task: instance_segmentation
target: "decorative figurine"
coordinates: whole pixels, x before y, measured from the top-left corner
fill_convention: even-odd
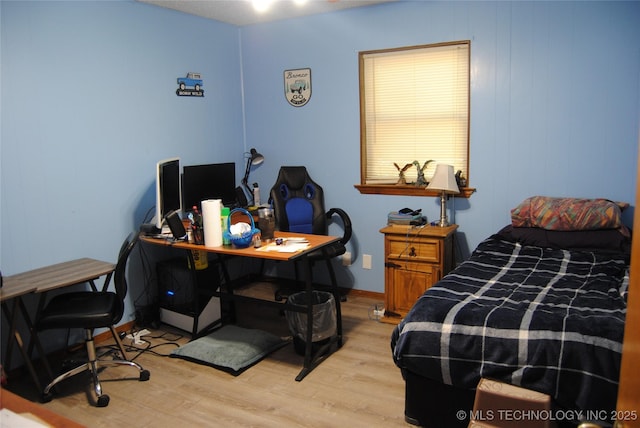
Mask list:
[[[410,163],[406,164],[403,168],[400,168],[398,164],[394,162],[395,167],[396,167],[399,172],[399,177],[397,182],[396,185],[406,185],[406,179],[405,174],[406,170],[410,168],[413,165]]]
[[[415,160],[414,159],[413,165],[415,165],[417,169],[417,179],[415,183],[416,188],[417,187],[422,187],[427,185],[428,183],[425,178],[424,173],[424,171],[431,162],[434,162],[434,160],[429,160],[424,163],[422,167],[420,167],[419,161]]]
[[[463,188],[467,186],[467,182],[466,178],[462,176],[462,171],[460,170],[458,170],[455,175],[455,177],[457,184],[459,188]]]

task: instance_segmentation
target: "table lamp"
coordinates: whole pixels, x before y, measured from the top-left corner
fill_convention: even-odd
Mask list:
[[[435,190],[441,190],[441,208],[440,219],[437,226],[444,227],[449,226],[446,210],[446,200],[448,194],[459,194],[459,189],[455,178],[453,166],[444,164],[437,164],[434,175],[428,185],[426,189]]]
[[[251,204],[252,206],[254,202],[253,193],[251,189],[248,184],[251,166],[255,166],[259,165],[264,162],[264,156],[257,152],[256,148],[251,148],[250,152],[244,154],[247,156],[247,160],[245,172],[242,182],[243,187],[246,189],[249,195],[252,202]]]

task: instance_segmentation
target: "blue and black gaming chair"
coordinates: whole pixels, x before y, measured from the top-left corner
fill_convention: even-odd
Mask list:
[[[325,248],[324,252],[319,250],[309,255],[309,259],[312,264],[317,261],[325,260],[333,287],[337,290],[337,282],[331,260],[335,257],[346,253],[346,245],[352,234],[352,225],[348,214],[340,208],[332,208],[325,212],[323,188],[312,180],[304,166],[284,166],[280,168],[278,177],[270,192],[270,201],[273,207],[277,226],[279,230],[300,233],[307,233],[323,235],[328,235],[328,226],[335,216],[342,222],[343,236],[337,241]],[[283,297],[281,293],[276,293],[276,299],[281,300]]]

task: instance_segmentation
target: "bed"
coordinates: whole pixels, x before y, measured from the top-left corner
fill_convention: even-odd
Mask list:
[[[551,397],[556,408],[575,412],[562,415],[578,415],[578,411],[594,410],[608,415],[615,409],[625,316],[631,239],[629,230],[622,224],[621,212],[627,205],[604,200],[534,197],[526,200],[512,210],[512,223],[481,242],[469,258],[423,294],[400,324],[394,329],[391,339],[393,358],[405,381],[405,420],[412,424],[430,427],[467,426],[469,411],[473,408],[474,390],[481,378],[493,379],[547,394]]]

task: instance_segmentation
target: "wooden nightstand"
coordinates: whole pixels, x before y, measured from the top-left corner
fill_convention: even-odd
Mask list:
[[[416,227],[418,226],[390,225],[379,230],[385,235],[385,314],[381,319],[382,322],[397,324],[401,321],[419,297],[429,288],[455,267],[455,259],[453,237],[458,225],[452,225],[447,227],[431,226]]]

